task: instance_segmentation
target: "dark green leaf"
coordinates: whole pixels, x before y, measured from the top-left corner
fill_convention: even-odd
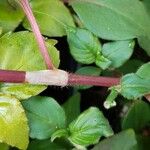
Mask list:
[[[2,33],[2,28],[0,26],[0,36]]]
[[[27,71],[43,70],[46,69],[44,62],[36,42],[33,34],[28,32],[18,32],[16,33],[10,33],[6,34],[0,38],[0,69],[20,70]],[[38,94],[43,91],[47,87],[45,86],[40,86],[21,84],[12,84],[4,83],[6,84],[1,84],[0,91],[4,93],[15,95],[18,99],[26,99],[30,97]],[[47,46],[53,62],[56,67],[58,67],[59,63],[59,53],[55,47],[54,48],[54,44],[57,42],[53,40],[47,40]]]
[[[122,40],[131,39],[136,37],[139,38],[140,45],[146,50],[146,51],[150,56],[150,44],[149,46],[150,38],[150,16],[147,10],[144,6],[142,2],[138,0],[71,0],[71,4],[73,8],[80,18],[83,23],[84,23],[85,27],[91,31],[96,35],[97,35],[102,38],[110,40]]]
[[[68,124],[76,118],[80,113],[80,95],[81,94],[77,93],[75,94],[68,99],[63,105],[63,107],[65,111],[67,120],[67,124]]]
[[[98,142],[101,136],[103,136],[107,137],[113,135],[113,132],[107,120],[99,109],[94,107],[92,107],[82,113],[79,117],[70,124],[69,127],[70,136],[68,138],[70,142],[78,148],[80,147],[82,148],[89,145],[94,144]]]
[[[150,5],[149,0],[141,0],[141,1],[146,9],[147,13],[149,13],[150,16]]]
[[[90,66],[85,66],[87,67],[82,67],[77,70],[76,73],[82,75],[98,76],[100,75],[101,71],[101,69],[96,67]],[[82,90],[87,89],[93,86],[76,86],[76,88],[81,90],[84,89]]]
[[[9,150],[9,146],[6,144],[0,143],[0,150]]]
[[[129,59],[133,52],[134,45],[134,41],[128,40],[124,41],[117,41],[104,44],[102,50],[102,54],[112,62],[111,65],[112,67],[116,68],[121,66],[122,65]]]
[[[129,150],[146,150],[150,147],[150,143],[149,140],[150,142],[150,137],[149,136],[145,136],[137,135],[136,137],[137,141],[137,145],[136,145],[131,149]]]
[[[32,141],[29,145],[28,149],[26,150],[66,150],[68,149],[64,147],[66,146],[59,144],[61,143],[54,143],[53,141],[53,143],[49,140],[34,140],[36,141]]]
[[[117,69],[123,74],[132,73],[138,71],[136,70],[140,68],[139,67],[143,64],[143,62],[137,59],[132,59],[128,61],[124,64],[124,65]]]
[[[89,31],[85,29],[76,28],[70,27],[68,27],[67,34],[68,41],[70,48],[72,56],[79,62],[85,64],[90,64],[95,62],[96,57],[101,51],[101,45],[97,38]]]
[[[91,150],[121,150],[119,149],[124,150],[129,150],[134,146],[135,146],[137,142],[136,139],[135,134],[133,130],[129,129],[130,130],[127,130],[115,135],[110,138],[106,139],[102,141]]]
[[[122,124],[122,128],[125,129],[132,128],[137,132],[139,132],[150,123],[150,105],[146,103],[143,101],[136,101],[136,102],[132,104],[132,105],[125,116],[124,116]]]
[[[66,33],[65,29],[67,25],[72,26],[74,26],[74,23],[72,18],[70,14],[68,9],[67,8],[60,0],[32,0],[31,3],[32,9],[38,24],[40,27],[42,34],[49,36],[61,36],[66,35]],[[23,24],[25,28],[30,29],[30,25],[26,22],[28,21],[26,19]]]
[[[102,57],[101,50],[101,45],[97,37],[95,36],[89,31],[85,29],[77,28],[68,27],[67,32],[67,36],[70,49],[70,51],[75,60],[83,64],[89,64],[94,63],[103,69],[104,69],[108,68],[111,63],[108,59],[103,56]]]
[[[35,96],[37,97],[33,97],[28,100],[22,102],[23,105],[25,110],[26,110],[27,117],[29,121],[30,131],[30,136],[31,138],[44,139],[50,138],[53,133],[57,130],[64,128],[65,128],[66,120],[65,112],[64,111],[61,107],[53,98],[49,97],[43,97]]]

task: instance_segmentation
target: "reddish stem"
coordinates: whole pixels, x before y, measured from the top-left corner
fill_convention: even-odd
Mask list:
[[[112,86],[117,85],[119,84],[120,80],[119,78],[103,77],[91,76],[81,75],[73,74],[69,74],[69,78],[68,83],[70,85],[92,85],[99,86],[108,87]]]
[[[32,10],[29,4],[28,0],[20,0],[19,3],[26,15],[29,21],[34,34],[38,44],[40,50],[44,60],[47,67],[47,69],[54,69],[54,67],[49,55],[46,45],[42,36],[39,28],[35,18],[33,14]]]
[[[120,79],[118,78],[104,77],[88,76],[79,75],[73,74],[69,74],[68,85],[90,85],[101,86],[108,87],[113,86],[119,84]],[[4,82],[17,83],[23,83],[27,80],[25,78],[26,72],[22,71],[18,71],[4,70],[0,70],[0,82]]]
[[[0,70],[0,82],[4,82],[17,83],[23,83],[25,80],[25,72],[23,71],[14,71],[4,70]]]

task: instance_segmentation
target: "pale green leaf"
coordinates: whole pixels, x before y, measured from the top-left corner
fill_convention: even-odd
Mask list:
[[[68,27],[67,32],[67,37],[70,49],[70,51],[74,59],[79,62],[83,64],[90,64],[94,63],[103,69],[104,69],[108,68],[111,62],[101,54],[101,45],[97,37],[95,36],[89,31],[85,29],[79,28]]]
[[[22,11],[18,5],[14,5],[10,2],[8,1],[10,0],[0,0],[0,27],[2,27],[3,31],[3,33],[10,31],[13,31],[19,24],[23,19],[24,17],[24,15]]]
[[[125,129],[132,128],[137,132],[141,132],[142,129],[147,126],[150,122],[150,105],[143,101],[136,101],[136,102],[132,104],[126,115],[123,117],[122,128]]]
[[[68,138],[71,143],[77,147],[84,147],[93,144],[97,143],[99,141],[100,137],[104,136],[107,137],[113,135],[113,132],[107,120],[99,109],[94,107],[92,107],[80,114],[80,116],[69,125],[69,129],[70,135]]]
[[[87,67],[82,67],[77,70],[76,73],[76,74],[85,75],[95,76],[99,76],[101,72],[101,69],[97,67],[89,66],[85,66]],[[93,86],[84,86],[80,85],[75,87],[78,89],[83,90],[84,90],[89,88]]]
[[[91,31],[96,35],[102,38],[110,40],[125,40],[135,38],[139,38],[140,45],[144,48],[145,48],[146,52],[150,55],[150,48],[149,44],[150,40],[150,27],[149,29],[150,23],[150,16],[144,4],[139,0],[71,0],[71,4],[73,8],[85,26],[85,27]]]
[[[128,40],[124,41],[120,41],[110,42],[103,45],[102,50],[102,54],[112,62],[111,65],[111,67],[117,68],[123,65],[131,56],[133,52],[134,45],[134,41]]]
[[[66,33],[65,29],[67,25],[72,26],[74,26],[74,23],[72,17],[67,8],[60,0],[32,0],[31,3],[32,9],[38,24],[41,30],[42,34],[49,36],[61,36],[66,35]],[[30,25],[29,25],[27,20],[25,18],[24,24],[23,22],[24,27],[31,30]]]
[[[75,94],[68,99],[63,105],[63,107],[65,111],[67,120],[67,124],[68,124],[76,118],[80,113],[80,93],[77,93]]]
[[[36,42],[33,34],[29,32],[19,32],[15,33],[8,33],[1,37],[0,40],[0,69],[20,70],[27,71],[43,70],[46,69],[43,58],[42,57],[38,47],[37,42]],[[0,89],[1,92],[14,95],[18,98],[21,99],[26,99],[30,97],[38,94],[47,88],[45,87],[47,86],[40,86],[21,84],[13,84],[3,83],[5,84],[1,84]],[[55,47],[54,46],[55,41],[48,40],[47,43],[46,43],[53,62],[56,67],[58,67],[59,63],[59,53]]]
[[[5,95],[4,95],[0,93],[0,142],[6,143],[9,145],[14,146],[20,149],[26,149],[28,145],[29,139],[28,140],[29,135],[29,131],[28,127],[27,120],[24,110],[21,105],[18,99],[15,98],[11,96]]]
[[[49,97],[42,97],[36,96],[22,102],[24,108],[26,112],[27,117],[29,121],[30,131],[30,136],[31,138],[44,139],[50,138],[53,133],[57,130],[64,128],[65,128],[66,120],[65,113],[63,109],[61,107],[53,98]]]
[[[124,150],[129,150],[134,146],[136,145],[137,141],[136,142],[136,137],[134,131],[131,129],[124,131],[117,134],[109,138],[102,141],[91,150],[121,150],[119,149]]]

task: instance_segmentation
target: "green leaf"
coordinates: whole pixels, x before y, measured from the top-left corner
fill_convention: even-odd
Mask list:
[[[26,114],[29,121],[30,131],[30,136],[31,138],[44,139],[50,138],[53,133],[57,130],[64,128],[65,128],[66,120],[65,113],[63,109],[61,107],[53,98],[49,97],[44,97],[37,96],[33,97],[28,100],[22,102],[23,106],[26,111]]]
[[[28,32],[18,32],[16,33],[10,33],[6,34],[0,38],[0,69],[20,70],[27,71],[43,70],[46,69],[45,65],[37,44],[32,33]],[[19,99],[26,99],[30,97],[38,94],[47,88],[45,87],[47,86],[39,86],[23,84],[11,84],[5,83],[0,85],[0,91],[7,94],[11,94],[15,96]],[[55,41],[48,40],[47,43],[46,43],[53,62],[56,67],[58,67],[59,63],[59,53],[55,47],[54,48]]]
[[[141,1],[146,9],[147,13],[149,13],[150,16],[150,5],[149,0],[143,0]]]
[[[99,76],[101,72],[101,69],[97,67],[90,66],[87,66],[79,68],[76,72],[76,74],[85,75],[95,76]],[[82,86],[78,85],[80,86],[75,86],[76,88],[80,90],[84,90],[89,88],[93,86],[84,86],[80,85]]]
[[[150,27],[149,29],[150,23],[150,16],[147,10],[142,2],[138,0],[91,0],[71,0],[71,4],[73,8],[85,26],[85,27],[91,31],[96,35],[102,38],[110,40],[125,40],[135,38],[139,38],[139,42],[142,47],[145,48],[146,52],[150,55],[150,48],[149,44],[150,40]]]
[[[0,36],[2,33],[2,28],[0,26]]]
[[[149,45],[150,39],[150,35],[149,37],[150,33],[147,35],[139,36],[138,39],[138,41],[141,47],[142,48],[146,51],[149,56],[150,56],[150,43]],[[149,18],[149,20],[150,20],[150,19]]]
[[[67,35],[68,41],[70,47],[70,51],[75,60],[81,63],[86,64],[90,64],[95,62],[96,57],[101,51],[101,45],[97,37],[95,36],[89,31],[85,29],[78,28],[68,27],[67,31]]]
[[[120,93],[125,97],[128,99],[133,99],[131,100],[139,98],[145,95],[150,93],[150,79],[144,79],[133,73],[129,74],[128,74],[122,77],[121,82],[121,88]]]
[[[145,136],[137,135],[136,137],[137,141],[137,145],[136,145],[130,150],[147,150],[148,147],[150,147],[150,143],[149,140],[150,142],[150,137],[149,136]]]
[[[9,150],[9,146],[6,144],[0,143],[0,150]]]
[[[9,145],[14,146],[20,149],[26,149],[28,145],[29,139],[28,140],[29,134],[28,136],[29,132],[27,121],[27,119],[24,110],[21,105],[18,99],[15,98],[11,96],[5,95],[4,96],[1,92],[0,94],[0,142],[6,143]]]
[[[9,0],[0,0],[0,15],[1,13],[0,18],[0,27],[2,27],[3,33],[5,33],[9,31],[13,31],[19,24],[23,19],[24,15],[22,11],[18,5],[12,5],[12,3],[9,3]]]
[[[57,138],[64,137],[68,137],[69,136],[68,131],[67,129],[62,129],[58,130],[52,134],[51,138],[51,142],[52,142]]]
[[[125,150],[129,150],[134,146],[135,146],[137,142],[136,139],[134,131],[131,129],[124,131],[117,134],[109,138],[102,141],[91,150],[121,150],[119,149]]]
[[[136,102],[132,104],[132,105],[125,116],[124,116],[122,124],[122,129],[125,129],[132,128],[137,132],[139,132],[150,123],[150,108],[149,104],[145,103],[147,102],[141,101],[136,101]]]
[[[103,69],[105,69],[109,66],[111,62],[106,58],[102,56],[101,51],[101,45],[97,37],[95,36],[89,31],[85,29],[78,28],[68,27],[67,32],[67,37],[70,49],[70,51],[75,60],[83,64],[88,64],[95,63],[100,67]]]
[[[27,150],[68,150],[68,146],[66,145],[64,145],[58,142],[54,143],[53,141],[53,143],[49,140],[33,140],[35,141],[31,141],[31,144],[30,142],[29,146]]]
[[[125,41],[117,41],[104,44],[102,48],[102,54],[112,62],[111,65],[111,67],[117,68],[123,65],[131,56],[133,52],[134,44],[135,44],[133,40],[131,41],[132,40],[127,40]]]
[[[139,67],[143,64],[143,62],[137,59],[132,59],[128,61],[127,61],[124,65],[119,68],[118,67],[119,72],[120,72],[125,75],[126,74],[136,72]]]
[[[140,77],[146,79],[150,79],[150,62],[147,63],[143,65],[137,70],[136,74]]]
[[[82,113],[80,116],[69,125],[69,129],[68,129],[70,133],[68,138],[70,142],[78,148],[79,147],[83,148],[84,147],[89,145],[94,144],[98,142],[101,136],[103,136],[107,137],[113,135],[113,132],[107,120],[99,109],[94,107],[92,107]]]
[[[32,0],[31,3],[32,9],[38,24],[41,30],[42,34],[49,36],[62,36],[66,35],[66,31],[65,30],[66,26],[74,26],[74,23],[72,17],[67,8],[60,0],[43,0],[45,1],[37,0]],[[24,27],[31,30],[30,25],[29,25],[27,20],[25,18],[24,24],[23,22]]]
[[[80,113],[80,93],[77,93],[75,94],[68,99],[63,105],[63,107],[65,111],[67,120],[67,124],[68,124],[76,118]]]

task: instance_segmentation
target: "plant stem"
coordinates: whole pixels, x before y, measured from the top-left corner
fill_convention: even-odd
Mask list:
[[[25,80],[25,72],[23,71],[19,71],[5,70],[0,70],[0,82],[4,82],[17,83],[23,83]]]
[[[41,34],[40,30],[37,23],[32,11],[32,10],[29,4],[28,0],[19,0],[19,3],[26,15],[28,19],[31,26],[31,27],[36,39],[41,53],[47,67],[47,69],[54,69],[54,67],[49,55],[44,39]]]
[[[90,76],[82,75],[73,74],[69,74],[68,83],[70,85],[92,85],[99,86],[108,87],[116,85],[118,85],[120,80],[119,78],[103,77]]]
[[[18,71],[4,70],[0,70],[0,82],[4,82],[19,83],[23,83],[27,82],[30,84],[37,84],[52,85],[63,86],[82,85],[88,85],[99,86],[108,87],[113,86],[119,84],[120,79],[118,78],[105,77],[89,76],[80,75],[74,74],[70,74],[62,70],[55,69],[57,70],[52,70],[36,71],[30,72]],[[27,73],[30,77],[27,78]],[[28,79],[30,78],[31,80]],[[31,81],[32,79],[32,83]]]

